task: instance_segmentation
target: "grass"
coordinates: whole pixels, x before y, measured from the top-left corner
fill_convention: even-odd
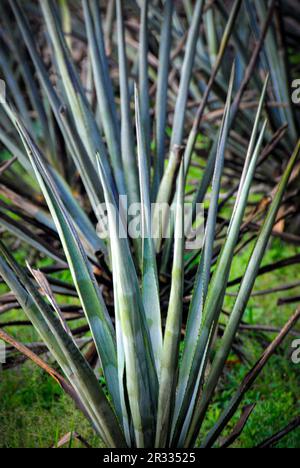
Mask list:
[[[273,358],[253,388],[248,393],[244,404],[258,403],[245,429],[236,446],[246,448],[252,447],[260,443],[281,429],[300,413],[299,393],[300,383],[300,367],[293,364],[290,357],[292,348],[293,337],[288,337],[285,342],[279,354]],[[280,296],[289,297],[299,295],[299,289],[287,292],[252,298],[249,303],[244,318],[245,322],[252,325],[256,324],[267,325],[275,327],[282,327],[294,311],[297,304],[286,305],[278,308],[277,302]],[[215,422],[228,401],[249,369],[247,365],[237,362],[236,357],[232,355],[232,365],[230,370],[220,386],[218,395],[211,410],[207,428]],[[296,266],[283,269],[259,278],[256,284],[256,290],[265,290],[279,285],[291,283],[299,279],[299,268]],[[299,253],[300,249],[292,246],[287,246],[278,240],[274,240],[265,256],[264,265],[275,262],[292,255]],[[252,362],[259,358],[262,348],[255,339],[253,334],[247,333],[243,350]],[[252,248],[250,247],[236,259],[233,269],[232,278],[240,276],[243,272]],[[300,428],[286,438],[277,446],[285,448],[300,448]],[[229,311],[233,300],[227,297],[226,307]],[[232,429],[239,416],[238,414],[228,431]],[[276,336],[271,334],[270,338]]]
[[[86,419],[74,407],[72,402],[52,379],[29,363],[22,367],[8,372],[2,375],[0,387],[0,397],[1,401],[0,412],[0,442],[1,448],[45,448],[55,446],[63,435],[71,431],[79,432],[94,447],[99,447],[100,443]],[[74,441],[72,447],[79,446],[78,442]]]

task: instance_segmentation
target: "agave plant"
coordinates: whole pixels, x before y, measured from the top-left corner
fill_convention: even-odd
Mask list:
[[[134,15],[138,15],[138,54],[134,53],[134,39],[126,37],[124,4],[116,0],[116,28],[112,28],[111,7],[104,26],[100,4],[92,0],[82,0],[82,11],[77,3],[41,0],[39,4],[10,0],[1,4],[5,23],[1,65],[7,85],[7,96],[2,101],[0,140],[14,157],[2,167],[0,223],[7,231],[51,260],[46,268],[19,264],[8,247],[12,243],[1,242],[0,274],[14,295],[4,295],[8,308],[17,301],[62,371],[52,368],[35,353],[0,330],[0,337],[36,363],[57,380],[87,417],[107,447],[165,448],[199,446],[198,438],[248,303],[289,182],[294,173],[300,146],[292,129],[280,150],[286,153],[295,146],[281,179],[273,184],[272,197],[254,213],[247,210],[249,196],[259,168],[281,140],[282,129],[274,134],[268,122],[275,118],[269,108],[264,112],[265,97],[274,91],[274,78],[258,65],[260,53],[273,18],[274,2],[261,13],[261,24],[255,24],[259,39],[242,79],[238,79],[241,57],[246,58],[234,29],[243,2],[235,0],[229,13],[220,8],[226,23],[219,48],[211,10],[205,10],[205,1],[183,2],[189,22],[184,53],[180,44],[176,55],[173,50],[174,37],[179,40],[184,23],[172,0],[165,0],[162,23],[159,8],[154,2],[130,2]],[[253,251],[223,335],[218,339],[219,325],[234,256],[247,242],[248,226],[254,222],[261,223]],[[200,446],[213,446],[238,409],[245,393],[299,318],[297,311],[250,373],[211,432],[201,437]],[[221,113],[221,126],[203,130],[215,135],[206,165],[191,196],[188,191],[206,107],[213,108],[210,98],[219,89],[226,101]],[[222,186],[227,167],[226,156],[235,145],[232,130],[239,131],[247,143],[246,151],[239,155],[239,183],[221,202]],[[186,235],[196,222],[196,205],[206,199],[210,197],[205,212],[205,233],[202,246],[186,251]],[[207,22],[210,78],[201,95],[194,70],[202,56],[203,39],[199,32],[203,19]],[[259,95],[254,115],[240,105],[251,77],[255,73]],[[135,240],[127,235],[131,218],[130,206],[140,202],[141,235]],[[83,43],[88,51],[85,71],[74,59],[72,33]],[[105,389],[101,386],[84,350],[87,343],[92,346],[105,380]],[[223,70],[229,43],[235,44],[237,58],[230,75]],[[181,73],[177,94],[168,85],[172,57]],[[160,40],[158,65],[155,71],[151,52],[151,29]],[[167,219],[151,209],[152,202],[171,206],[174,215]],[[225,445],[233,443],[254,409],[247,407],[236,432]],[[202,98],[196,115],[188,109],[190,94],[197,96]],[[109,236],[105,240],[98,236],[103,229],[103,204],[107,212]],[[27,14],[38,29],[41,23],[47,28],[45,37],[34,36]],[[188,227],[184,215],[185,201],[192,203],[193,217]],[[228,221],[220,213],[229,200],[235,202]],[[118,63],[116,75],[106,53],[116,45],[117,53],[110,58]],[[85,318],[85,326],[78,330],[71,329],[70,320]],[[57,278],[59,271],[70,271],[72,284]],[[76,298],[69,307],[59,303],[59,296]],[[289,114],[281,117],[293,129],[294,122]],[[8,59],[10,50],[15,51],[17,64]],[[156,86],[156,105],[153,104],[151,84]],[[121,201],[128,196],[128,212]],[[27,48],[18,47],[21,37]],[[169,111],[170,95],[174,113]],[[92,337],[82,341],[89,331]],[[24,97],[23,84],[29,92]],[[11,24],[18,26],[8,33]]]

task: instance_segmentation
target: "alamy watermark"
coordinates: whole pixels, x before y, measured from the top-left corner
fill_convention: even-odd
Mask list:
[[[109,238],[113,231],[112,227],[115,226],[117,236],[121,239],[128,238],[135,239],[152,238],[158,250],[162,240],[171,238],[174,234],[174,224],[178,208],[175,203],[171,206],[166,203],[155,203],[151,204],[150,211],[144,203],[137,203],[129,204],[126,196],[120,196],[119,201],[119,209],[113,204],[100,204],[97,209],[98,213],[97,235],[104,240]],[[204,208],[204,204],[199,204],[185,203],[180,214],[183,219],[183,234],[186,241],[185,246],[186,250],[197,250],[201,249],[203,245],[205,229]],[[151,220],[150,226],[145,226],[145,219]],[[175,232],[176,237],[182,237],[180,232]]]
[[[4,80],[0,79],[0,104],[4,103],[6,100],[6,84]]]
[[[300,339],[296,339],[298,340],[294,340],[292,344],[292,349],[294,350],[292,354],[292,360],[293,364],[297,365],[300,364]]]
[[[6,363],[6,345],[4,341],[0,340],[0,368],[1,370],[1,365]]]
[[[297,105],[299,105],[300,103],[300,77],[299,79],[295,79],[292,84],[293,91],[292,96],[292,102]]]

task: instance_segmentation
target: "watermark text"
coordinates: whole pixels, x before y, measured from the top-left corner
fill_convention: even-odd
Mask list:
[[[129,238],[133,240],[138,239],[152,238],[155,246],[160,246],[162,240],[169,239],[174,235],[178,238],[185,237],[185,246],[186,250],[197,250],[202,249],[205,233],[204,204],[200,204],[184,203],[181,214],[183,221],[183,228],[181,232],[177,232],[175,226],[175,220],[178,215],[178,208],[175,203],[171,206],[166,203],[153,203],[148,214],[149,209],[141,203],[128,204],[127,196],[121,196],[119,200],[119,210],[115,204],[108,204],[104,203],[97,206],[98,216],[97,234],[103,240],[107,240],[113,235],[117,235],[119,239]],[[144,224],[150,219],[150,226]]]
[[[292,84],[293,91],[292,96],[292,102],[297,105],[300,104],[300,77],[299,79],[295,79]]]
[[[300,339],[298,339],[293,341],[292,346],[293,350],[294,350],[292,354],[292,360],[293,364],[297,365],[300,364]]]
[[[6,363],[6,345],[4,341],[0,340],[0,367],[1,369],[1,365]]]

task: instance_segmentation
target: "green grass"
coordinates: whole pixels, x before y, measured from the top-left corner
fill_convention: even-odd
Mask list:
[[[300,414],[299,390],[300,386],[300,367],[293,364],[291,360],[292,343],[295,338],[289,335],[277,356],[272,358],[253,388],[248,393],[244,401],[246,405],[256,403],[256,407],[242,435],[236,443],[236,447],[248,448],[257,445],[287,425],[292,419]],[[280,308],[277,304],[279,297],[291,297],[299,295],[300,288],[294,290],[270,295],[252,298],[249,303],[244,318],[245,322],[252,325],[257,324],[279,327],[283,326],[296,309],[297,304],[284,305]],[[234,393],[243,378],[249,370],[249,366],[242,363],[237,362],[236,356],[231,356],[232,365],[230,370],[221,384],[215,402],[210,411],[208,420],[204,429],[209,429],[217,420],[229,399]],[[300,279],[298,266],[290,267],[259,277],[256,283],[255,290],[263,290],[294,282]],[[274,240],[265,256],[263,265],[269,264],[299,253],[300,249],[292,246],[288,246],[279,240]],[[253,364],[259,357],[263,349],[258,343],[253,333],[245,332],[242,335],[244,341],[243,350]],[[251,245],[243,253],[236,258],[233,268],[232,279],[243,274],[246,265],[251,251]],[[278,446],[284,448],[300,448],[300,428],[284,439]],[[230,311],[234,299],[227,297],[225,308]],[[227,435],[237,421],[241,413],[238,413],[228,429]],[[275,334],[268,334],[269,339],[274,338]],[[300,332],[299,324],[297,328]]]
[[[88,422],[74,406],[71,400],[65,395],[56,382],[32,365],[28,363],[22,367],[2,374],[0,388],[0,448],[46,448],[55,445],[64,434],[73,431],[80,433],[94,447],[101,446]],[[72,447],[81,446],[78,442],[74,441]]]
[[[82,435],[93,447],[101,446],[101,442],[95,436],[89,424],[55,382],[32,364],[28,363],[20,368],[0,373],[0,447],[49,447],[56,444],[61,437],[72,430]],[[236,443],[236,447],[252,447],[282,428],[295,416],[300,413],[299,395],[300,383],[300,367],[292,364],[290,356],[293,337],[288,337],[280,351],[271,361],[253,388],[246,396],[245,404],[257,402],[256,407],[242,435]],[[295,310],[296,304],[277,307],[277,299],[282,296],[286,297],[299,295],[299,289],[270,296],[252,298],[245,314],[245,319],[248,323],[264,324],[281,327]],[[238,361],[236,356],[231,356],[230,365],[219,387],[217,396],[210,410],[204,426],[205,432],[213,425],[249,369],[250,365]],[[299,267],[295,266],[260,277],[257,281],[255,289],[260,290],[296,281],[299,277]],[[276,239],[270,246],[264,260],[265,264],[299,253],[300,249],[286,245]],[[241,335],[243,339],[243,349],[252,364],[259,357],[263,349],[251,333],[245,332]],[[251,245],[235,259],[232,278],[242,275],[251,250]],[[300,448],[300,428],[288,436],[280,443],[278,447]],[[18,328],[18,336],[13,328],[8,330],[20,340],[29,341],[37,338],[31,327]],[[5,319],[24,319],[24,314],[19,311],[6,315]],[[228,297],[224,308],[230,311],[233,299]],[[225,434],[228,434],[239,417],[238,413]],[[77,447],[81,444],[74,441],[71,447]],[[267,335],[270,339],[275,335]]]

